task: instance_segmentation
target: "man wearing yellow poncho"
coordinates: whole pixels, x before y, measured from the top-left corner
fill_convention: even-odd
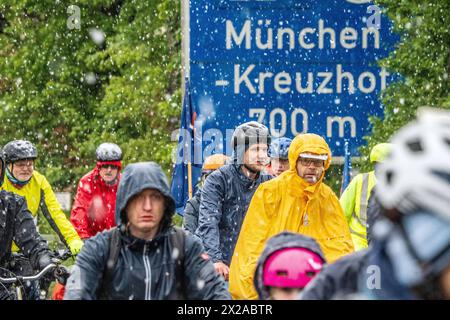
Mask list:
[[[289,159],[290,169],[274,179],[264,183],[259,186],[252,199],[241,229],[231,262],[230,275],[230,291],[233,299],[257,299],[257,294],[254,288],[253,281],[257,260],[262,251],[266,241],[271,237],[283,231],[288,231],[300,233],[315,238],[321,247],[329,263],[354,251],[351,235],[341,206],[338,199],[332,190],[322,182],[326,171],[329,167],[331,162],[331,151],[323,138],[315,134],[300,134],[293,141],[289,149]]]

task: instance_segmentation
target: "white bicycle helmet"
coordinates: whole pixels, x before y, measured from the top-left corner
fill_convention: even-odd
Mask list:
[[[428,109],[418,112],[418,119],[398,131],[391,140],[393,145],[392,150],[388,158],[377,166],[377,182],[376,193],[381,204],[388,209],[395,208],[405,215],[421,209],[435,213],[450,221],[450,112],[439,110],[433,111]]]
[[[105,143],[100,144],[96,150],[96,156],[98,161],[118,161],[122,160],[122,151],[120,147],[116,144],[107,142]]]

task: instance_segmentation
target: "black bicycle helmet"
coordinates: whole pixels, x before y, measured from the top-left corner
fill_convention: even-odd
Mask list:
[[[31,142],[24,140],[14,140],[6,144],[3,149],[4,155],[4,160],[6,164],[13,163],[20,160],[29,159],[35,159],[39,156],[36,147]]]

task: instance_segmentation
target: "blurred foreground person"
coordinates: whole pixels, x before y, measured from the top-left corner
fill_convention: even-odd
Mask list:
[[[436,110],[420,112],[417,120],[399,130],[392,139],[392,150],[389,157],[377,167],[377,185],[375,191],[381,206],[381,216],[373,228],[373,240],[368,249],[360,251],[326,267],[300,295],[299,299],[323,299],[355,297],[361,299],[450,299],[450,137],[450,113]]]
[[[391,154],[377,169],[378,179],[376,193],[387,218],[374,226],[374,236],[377,237],[377,242],[369,259],[368,265],[378,265],[381,270],[380,290],[368,290],[367,286],[363,287],[365,292],[371,297],[382,299],[434,299],[441,298],[450,299],[450,112],[428,110],[418,114],[418,120],[401,129],[392,140],[393,146]]]

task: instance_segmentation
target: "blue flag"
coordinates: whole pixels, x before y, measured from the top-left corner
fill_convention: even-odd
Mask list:
[[[185,90],[182,108],[181,125],[177,149],[176,162],[173,172],[171,184],[171,193],[176,202],[176,212],[181,215],[183,215],[185,205],[189,198],[189,170],[191,173],[191,179],[192,197],[195,193],[197,183],[201,175],[201,156],[194,154],[194,151],[201,154],[201,140],[195,136],[195,122],[196,114],[193,107],[190,92],[189,81],[186,77],[185,84]]]
[[[341,188],[340,192],[341,196],[343,192],[344,192],[351,180],[351,171],[352,167],[350,150],[349,145],[349,141],[345,139],[344,148],[344,166],[343,171]]]

